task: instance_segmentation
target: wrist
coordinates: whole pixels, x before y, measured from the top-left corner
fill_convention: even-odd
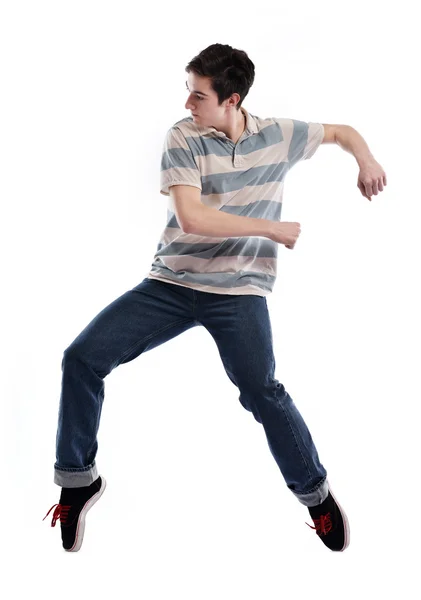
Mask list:
[[[376,162],[374,156],[370,153],[372,152],[366,152],[360,155],[355,155],[355,158],[358,164],[360,169],[366,166],[375,162]]]
[[[267,238],[272,240],[275,227],[275,222],[271,220],[265,220],[265,231],[263,235]]]

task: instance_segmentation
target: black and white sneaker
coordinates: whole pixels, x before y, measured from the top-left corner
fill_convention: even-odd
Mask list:
[[[55,508],[52,518],[51,526],[54,527],[57,520],[60,520],[62,543],[65,550],[71,552],[77,552],[81,547],[83,541],[85,526],[85,518],[87,513],[90,509],[99,499],[102,495],[106,486],[106,482],[104,478],[100,476],[90,486],[74,488],[62,488],[59,503],[52,506],[43,520],[47,517],[50,512]]]

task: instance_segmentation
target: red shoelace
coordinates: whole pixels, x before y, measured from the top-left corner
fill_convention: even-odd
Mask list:
[[[71,507],[72,506],[68,506],[59,504],[56,504],[52,506],[43,520],[47,517],[53,508],[56,507],[53,514],[51,526],[54,527],[56,523],[56,521],[60,519],[63,524],[65,524],[67,519],[68,514]]]
[[[306,522],[309,527],[316,530],[319,535],[327,535],[331,531],[333,526],[330,513],[325,514],[327,515],[321,515],[319,519],[314,519],[315,527],[311,526]]]

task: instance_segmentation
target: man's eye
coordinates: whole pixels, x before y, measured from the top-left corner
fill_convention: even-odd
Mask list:
[[[203,100],[203,97],[198,96],[200,95],[195,94],[196,98],[200,100]],[[189,93],[189,90],[186,85],[186,89]]]

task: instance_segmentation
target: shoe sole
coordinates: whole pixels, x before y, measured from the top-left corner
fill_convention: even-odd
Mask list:
[[[76,532],[74,545],[69,549],[64,549],[68,552],[75,552],[79,551],[82,545],[84,536],[85,528],[85,522],[86,514],[99,499],[102,495],[106,487],[106,483],[105,479],[101,476],[102,485],[98,492],[91,497],[86,503],[81,511]]]
[[[350,542],[350,528],[348,519],[346,514],[342,507],[341,507],[334,494],[333,493],[332,489],[329,482],[328,483],[329,489],[331,494],[339,508],[341,513],[344,525],[344,545],[341,550],[338,551],[342,552],[349,546]]]

